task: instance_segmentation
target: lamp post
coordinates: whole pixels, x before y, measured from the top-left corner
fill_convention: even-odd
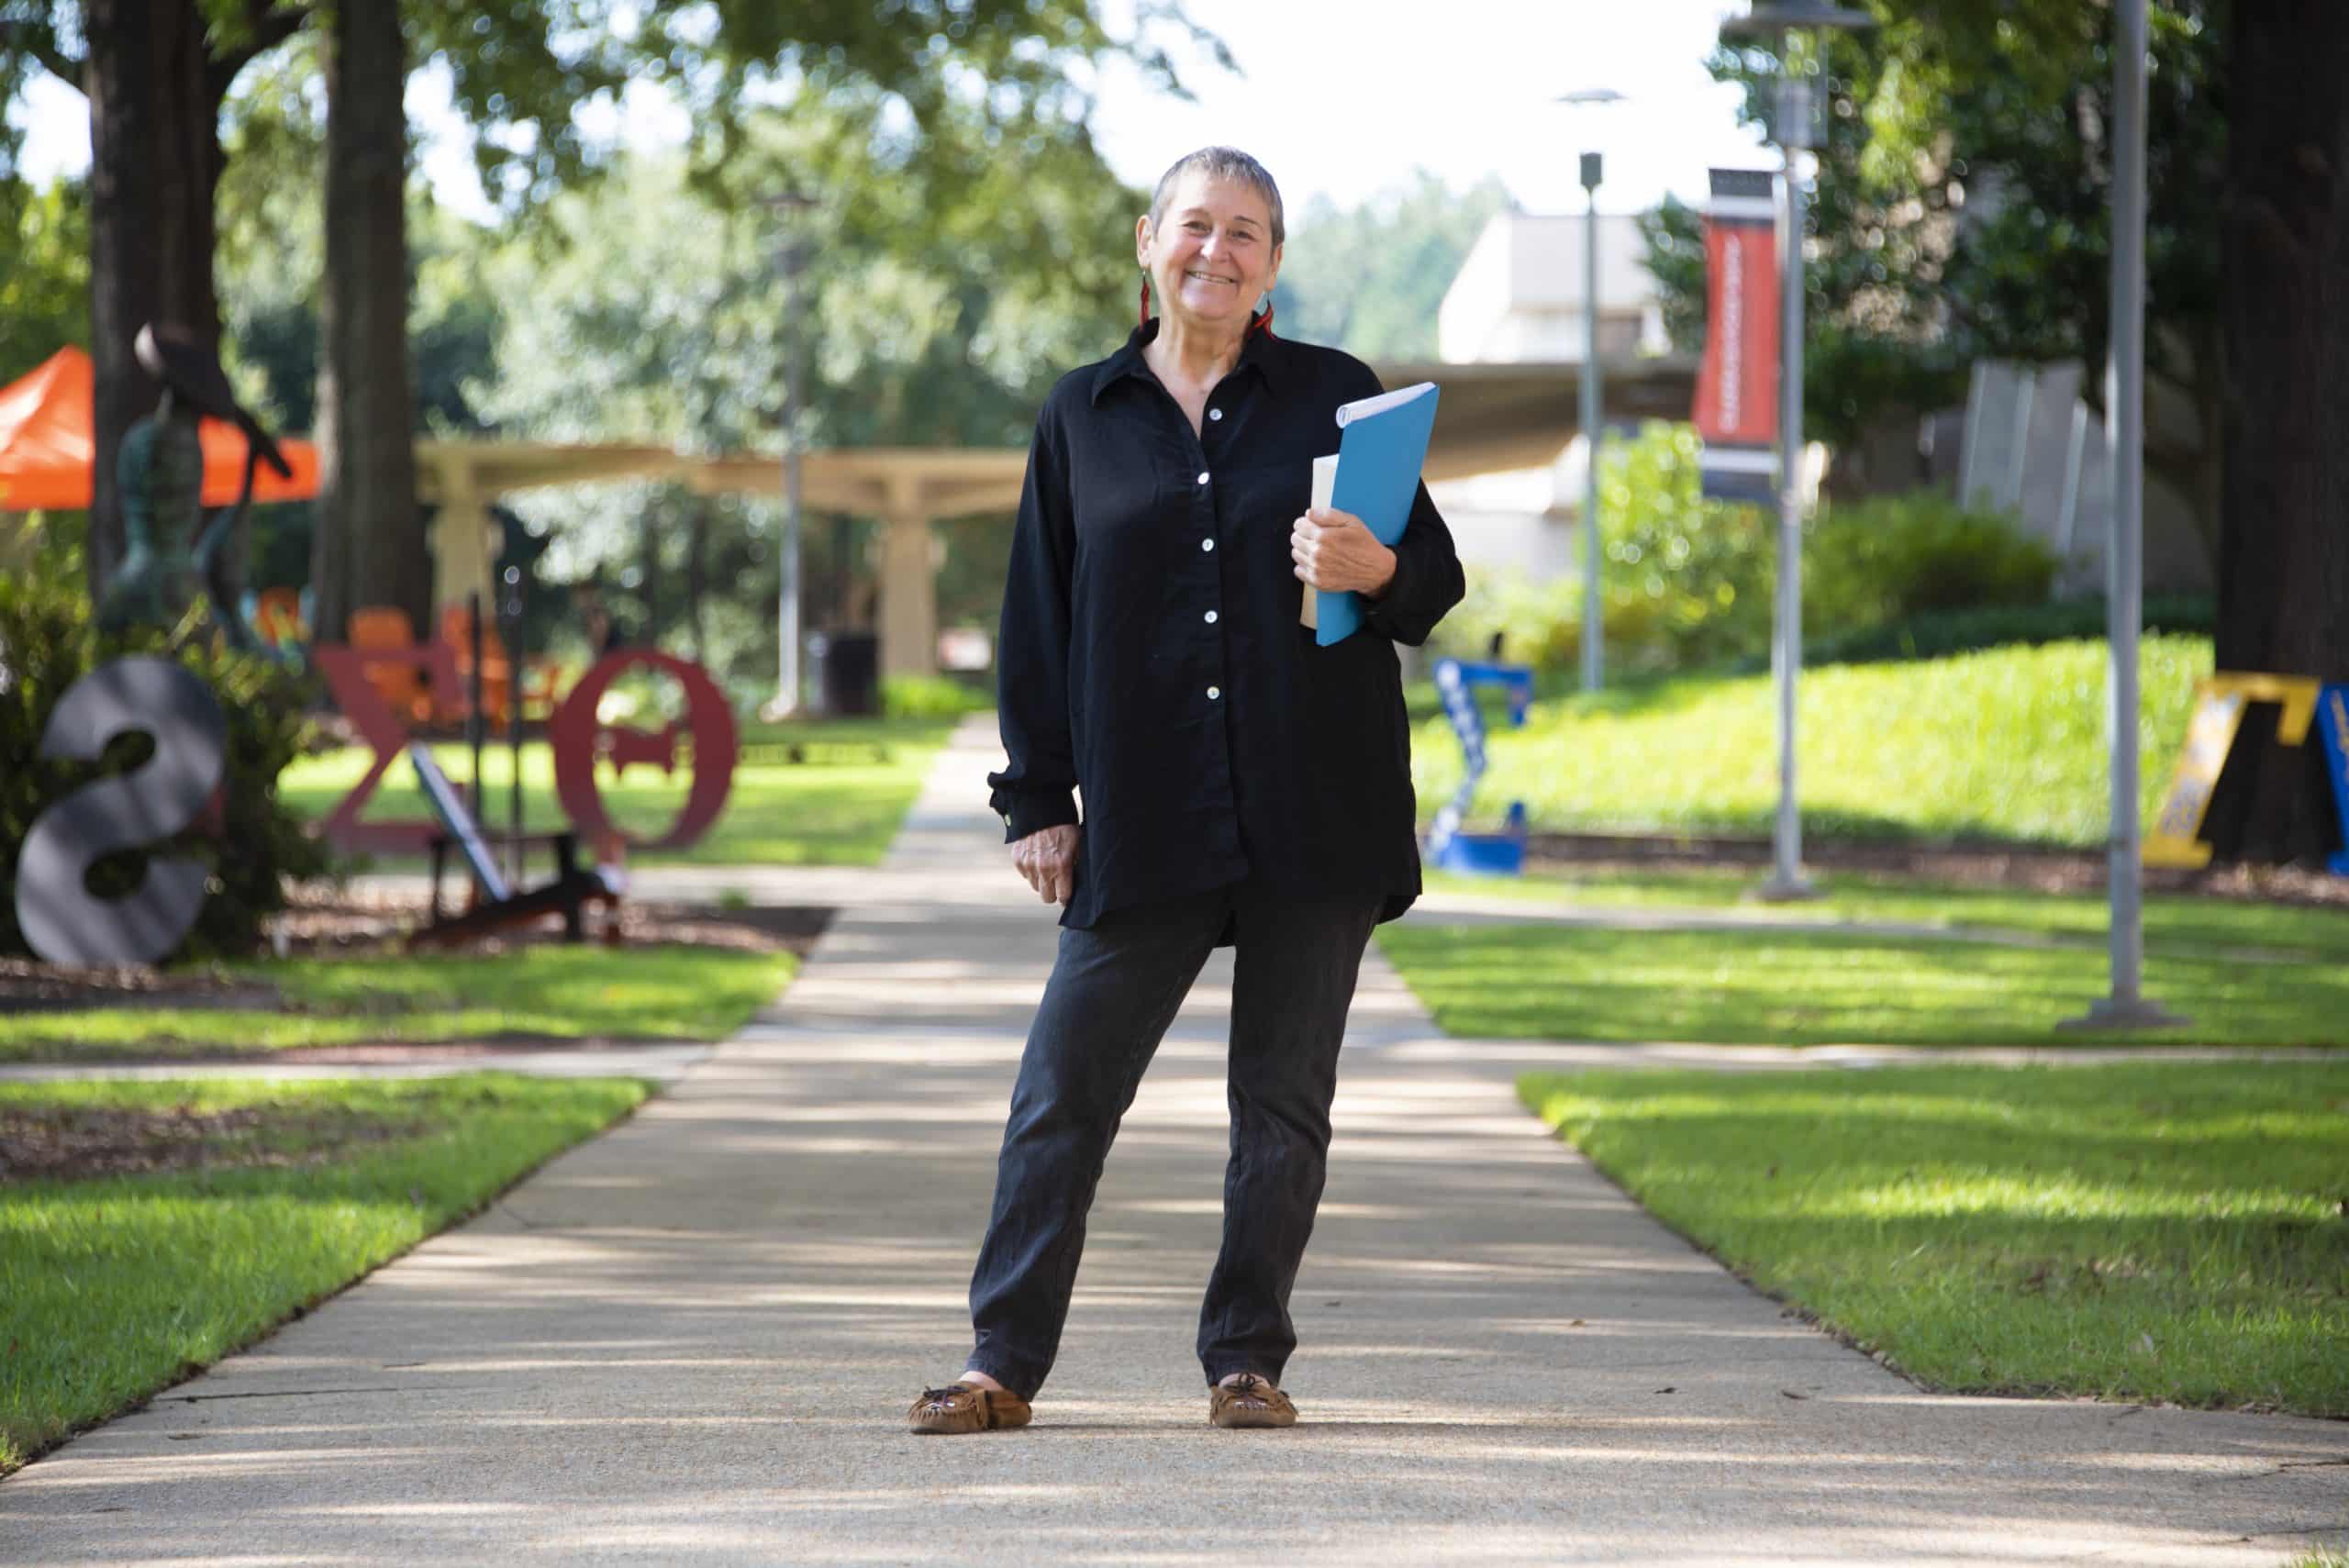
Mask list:
[[[1602,437],[1599,335],[1599,250],[1596,195],[1603,178],[1603,157],[1599,151],[1584,151],[1580,158],[1580,182],[1586,195],[1585,246],[1585,340],[1580,389],[1580,419],[1586,448],[1586,475],[1583,523],[1585,538],[1585,600],[1581,642],[1582,685],[1585,691],[1598,691],[1603,684],[1603,638],[1602,550],[1599,504],[1599,462]],[[1599,86],[1563,95],[1556,102],[1595,108],[1623,101],[1623,94]]]
[[[1803,873],[1797,785],[1796,690],[1801,660],[1800,575],[1805,296],[1803,245],[1807,210],[1801,155],[1813,142],[1809,83],[1795,70],[1790,50],[1798,29],[1854,29],[1876,25],[1869,15],[1817,0],[1757,0],[1746,17],[1724,22],[1720,34],[1725,42],[1776,41],[1780,65],[1775,132],[1784,161],[1781,390],[1780,529],[1773,661],[1778,715],[1780,794],[1774,839],[1774,873],[1757,892],[1764,899],[1788,900],[1811,896],[1814,890]]]
[[[2108,549],[2108,736],[2110,756],[2110,822],[2109,837],[2110,994],[2066,1029],[2102,1029],[2169,1026],[2187,1021],[2141,995],[2143,960],[2138,643],[2142,607],[2143,459],[2147,138],[2145,115],[2148,39],[2147,0],[2119,0],[2114,6],[2115,65],[2111,269],[2107,436],[2113,473],[2112,524]]]
[[[784,432],[783,472],[784,518],[778,543],[778,612],[779,663],[777,694],[763,710],[770,719],[792,717],[801,705],[800,625],[800,533],[802,500],[798,407],[805,373],[805,341],[799,297],[807,245],[796,217],[815,205],[813,198],[792,189],[766,198],[763,205],[778,215],[783,236],[778,257],[784,287],[785,368],[782,420]]]

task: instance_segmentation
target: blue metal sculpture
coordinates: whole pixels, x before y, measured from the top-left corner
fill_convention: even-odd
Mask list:
[[[1464,750],[1464,779],[1453,795],[1438,812],[1425,845],[1428,862],[1440,868],[1474,873],[1513,875],[1521,873],[1526,835],[1526,813],[1521,800],[1509,803],[1503,832],[1472,834],[1460,830],[1486,765],[1484,719],[1473,693],[1480,686],[1498,686],[1508,693],[1511,727],[1522,727],[1534,691],[1530,667],[1444,659],[1435,664],[1434,678],[1438,692]]]
[[[2349,684],[2329,684],[2320,693],[2318,720],[2326,755],[2327,770],[2334,795],[2338,820],[2343,832],[2343,849],[2328,857],[2328,869],[2336,875],[2349,875]]]

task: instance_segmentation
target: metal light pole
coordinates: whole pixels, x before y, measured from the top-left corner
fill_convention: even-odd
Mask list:
[[[1586,447],[1586,466],[1583,516],[1585,540],[1585,600],[1581,642],[1582,686],[1586,692],[1598,691],[1603,684],[1603,552],[1600,524],[1600,455],[1603,434],[1599,340],[1600,259],[1597,192],[1603,179],[1603,157],[1599,151],[1584,151],[1580,159],[1580,182],[1586,194],[1585,248],[1585,340],[1580,389],[1580,421]],[[1581,106],[1600,106],[1622,101],[1623,95],[1602,86],[1563,95],[1556,102]]]
[[[2110,995],[2065,1028],[2133,1029],[2179,1024],[2187,1020],[2144,999],[2141,992],[2143,960],[2138,645],[2142,606],[2143,459],[2147,138],[2145,115],[2148,39],[2147,0],[2119,0],[2115,6],[2114,177],[2107,434],[2113,472],[2113,516],[2108,549],[2108,729],[2110,779]]]
[[[1813,144],[1809,83],[1794,68],[1791,48],[1798,28],[1850,29],[1875,26],[1868,15],[1816,0],[1759,1],[1746,17],[1723,24],[1723,40],[1776,39],[1780,64],[1775,132],[1784,158],[1781,381],[1780,531],[1772,661],[1777,698],[1780,793],[1774,836],[1773,876],[1756,892],[1767,901],[1810,897],[1815,891],[1803,873],[1797,783],[1797,689],[1801,660],[1801,458],[1803,454],[1806,199],[1802,153]]]
[[[778,543],[779,574],[778,601],[779,668],[777,695],[763,710],[769,718],[791,717],[801,706],[800,593],[801,459],[798,411],[805,373],[805,333],[801,320],[800,288],[807,242],[798,229],[796,217],[814,206],[813,199],[795,190],[767,198],[763,205],[778,214],[785,232],[779,257],[784,285],[785,351],[785,373],[782,419],[784,429],[783,476],[784,517]]]

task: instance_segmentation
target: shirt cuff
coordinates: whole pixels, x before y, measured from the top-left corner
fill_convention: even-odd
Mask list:
[[[1079,819],[1073,790],[1023,790],[997,789],[991,798],[991,804],[1006,826],[1005,842],[1012,843],[1051,827],[1078,823]]]
[[[1411,586],[1408,553],[1397,548],[1395,551],[1395,569],[1383,593],[1375,598],[1366,594],[1360,595],[1365,618],[1375,623],[1387,621],[1392,615],[1408,604]],[[1378,628],[1386,635],[1394,635],[1386,625]]]

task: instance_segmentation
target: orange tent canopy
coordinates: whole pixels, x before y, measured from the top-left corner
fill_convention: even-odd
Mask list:
[[[91,503],[94,454],[94,370],[87,353],[69,345],[17,383],[0,390],[0,511],[87,507]],[[215,507],[234,502],[241,486],[248,443],[239,429],[206,417],[198,426],[204,458],[203,505]],[[257,471],[254,494],[256,502],[311,499],[317,490],[317,450],[306,440],[282,439],[279,444],[295,474],[289,481],[263,463]]]

